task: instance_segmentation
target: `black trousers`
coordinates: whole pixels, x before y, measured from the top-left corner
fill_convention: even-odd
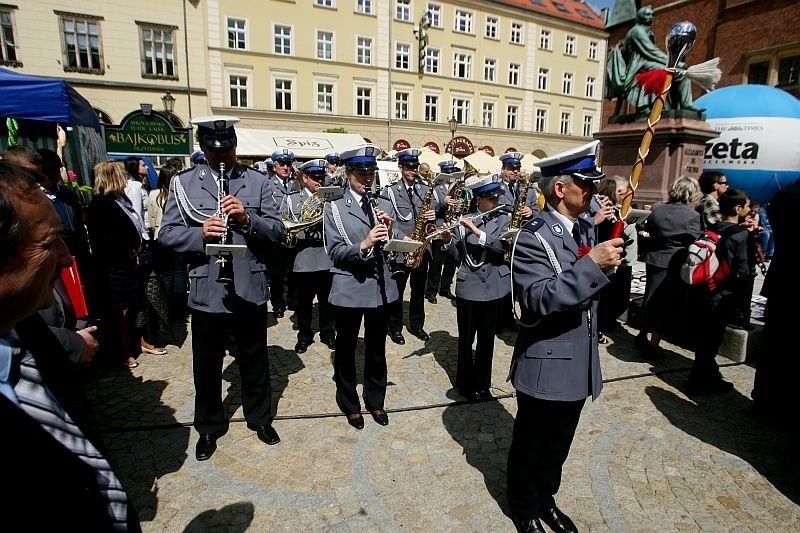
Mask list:
[[[407,275],[397,281],[399,296],[397,300],[389,304],[389,330],[393,332],[401,332],[403,325],[403,298],[406,285],[410,282],[411,289],[409,307],[409,327],[413,329],[419,329],[423,328],[425,320],[424,304],[425,300],[425,290],[430,262],[430,255],[426,250],[419,267],[412,270],[406,269]]]
[[[387,368],[385,351],[388,322],[386,305],[375,308],[352,308],[331,306],[335,315],[336,333],[336,344],[334,364],[337,404],[344,414],[360,413],[361,407],[356,388],[357,382],[355,357],[359,330],[363,318],[364,324],[364,340],[365,346],[363,376],[363,395],[365,407],[369,410],[383,409],[387,383]]]
[[[510,508],[514,516],[523,519],[537,518],[540,512],[555,505],[554,496],[559,490],[563,466],[569,453],[585,400],[561,402],[534,398],[521,392],[517,392],[518,410],[514,425],[512,443],[509,451],[507,471],[507,497]]]
[[[432,254],[430,267],[428,273],[426,289],[425,293],[426,297],[431,297],[441,293],[451,291],[451,286],[456,270],[455,260],[451,255],[442,249],[443,244],[441,240],[435,240],[430,245],[431,254]]]
[[[321,339],[333,338],[335,334],[333,314],[328,300],[333,276],[329,270],[312,272],[294,272],[297,289],[296,313],[298,326],[298,340],[304,340],[310,343],[315,337],[311,327],[313,307],[313,301],[316,296],[318,303],[318,314]]]
[[[234,356],[239,368],[244,416],[248,423],[255,425],[269,424],[272,419],[272,402],[269,363],[267,349],[267,306],[262,306],[257,311],[231,314],[218,314],[192,310],[192,332],[193,370],[195,389],[195,405],[194,426],[199,433],[204,434],[227,429],[228,425],[222,402],[222,368],[227,338],[231,335],[235,344]]]
[[[719,348],[723,341],[726,328],[726,311],[733,306],[733,302],[719,294],[712,295],[707,293],[702,289],[693,289],[690,294],[690,307],[695,324],[702,324],[702,328],[694,339],[694,364],[690,374],[690,380],[699,382],[719,379],[720,375],[716,358]]]
[[[269,276],[270,298],[273,311],[278,308],[286,310],[287,306],[287,285],[288,287],[288,298],[293,307],[297,296],[292,269],[296,253],[293,249],[277,244],[271,244],[269,247],[269,257],[267,263]]]
[[[474,301],[461,298],[457,298],[458,352],[458,359],[456,379],[456,385],[462,392],[481,391],[488,391],[491,385],[491,376],[495,330],[497,315],[497,306],[500,300],[480,301]],[[477,342],[473,361],[473,353],[472,344],[477,335]]]

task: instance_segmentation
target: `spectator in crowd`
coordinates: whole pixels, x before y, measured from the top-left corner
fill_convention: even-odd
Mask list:
[[[136,513],[109,461],[75,369],[36,311],[53,304],[52,280],[60,269],[71,266],[70,254],[60,234],[61,224],[53,205],[38,187],[31,170],[0,161],[0,369],[0,414],[5,432],[0,442],[0,454],[5,458],[3,471],[8,489],[0,500],[0,511],[6,519],[24,522],[26,528],[39,531],[71,530],[78,531],[141,531]]]
[[[759,203],[755,202],[751,204],[751,211],[754,216],[756,225],[758,232],[758,238],[765,261],[771,260],[774,253],[774,242],[772,230],[766,207],[762,207]]]
[[[143,240],[149,240],[150,220],[147,212],[148,206],[148,192],[146,187],[147,179],[147,167],[143,160],[134,156],[124,159],[124,167],[128,175],[128,180],[125,189],[125,193],[129,198],[135,212],[144,222],[145,231],[143,234]]]
[[[186,266],[186,255],[161,246],[158,239],[163,213],[169,194],[170,186],[173,176],[178,172],[175,167],[167,165],[162,167],[159,172],[159,177],[156,189],[150,191],[148,211],[154,240],[153,251],[153,266],[154,270],[163,282],[165,292],[168,305],[168,315],[173,318],[179,318],[183,316],[186,310],[187,285]]]
[[[642,304],[642,326],[636,338],[636,346],[645,359],[656,360],[665,357],[658,347],[664,333],[675,329],[676,320],[684,315],[689,290],[679,277],[679,269],[684,250],[701,234],[701,216],[694,208],[701,195],[698,181],[690,177],[680,177],[671,184],[667,201],[655,204],[644,225],[651,238],[648,247],[642,258],[646,266],[646,286]]]
[[[169,166],[173,168],[175,172],[182,171],[184,167],[183,158],[179,157],[172,157],[167,160],[165,166]]]
[[[701,216],[701,230],[714,230],[716,225],[721,219],[719,212],[718,198],[727,189],[728,185],[727,177],[722,173],[718,171],[706,171],[701,174],[698,180],[702,196],[700,202],[697,206],[697,210]]]

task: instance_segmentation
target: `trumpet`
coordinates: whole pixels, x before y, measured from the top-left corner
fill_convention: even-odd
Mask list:
[[[433,240],[445,233],[459,226],[463,220],[473,220],[490,215],[491,214],[498,211],[507,212],[511,212],[511,209],[505,204],[501,204],[491,210],[473,215],[459,218],[456,222],[441,228],[427,235],[426,239]]]

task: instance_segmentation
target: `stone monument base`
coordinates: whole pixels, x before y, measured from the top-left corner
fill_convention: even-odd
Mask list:
[[[655,132],[633,200],[633,207],[642,208],[655,202],[665,200],[670,184],[677,178],[683,176],[699,177],[703,170],[706,141],[718,137],[717,133],[708,122],[689,118],[663,118],[655,125]],[[602,142],[599,161],[603,171],[608,176],[618,175],[629,178],[646,129],[646,123],[637,122],[624,124],[610,124],[593,135]]]

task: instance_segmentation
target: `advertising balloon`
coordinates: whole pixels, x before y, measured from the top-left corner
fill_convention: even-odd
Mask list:
[[[721,136],[706,142],[704,170],[716,170],[724,173],[732,187],[746,191],[755,202],[766,203],[782,187],[800,178],[800,100],[780,89],[764,85],[739,85],[724,87],[706,94],[696,100],[696,105],[707,110],[707,120]]]

